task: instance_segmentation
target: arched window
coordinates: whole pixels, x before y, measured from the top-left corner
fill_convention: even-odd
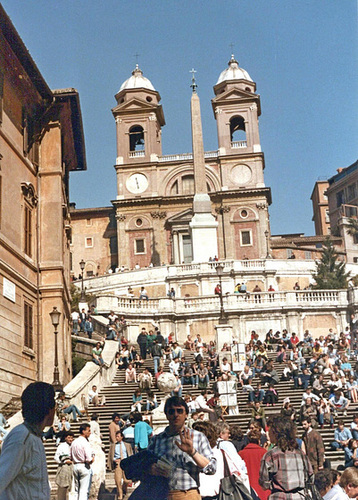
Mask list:
[[[143,127],[137,125],[132,127],[129,131],[130,151],[144,151],[145,149],[144,132]]]
[[[194,175],[186,175],[182,177],[182,194],[194,194]]]
[[[231,142],[244,141],[246,141],[246,137],[245,124],[243,117],[239,116],[235,116],[230,119],[230,130]]]

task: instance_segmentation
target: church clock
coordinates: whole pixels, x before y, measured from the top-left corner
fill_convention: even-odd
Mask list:
[[[250,167],[246,165],[242,164],[239,164],[234,167],[231,172],[231,177],[233,182],[238,185],[246,185],[251,181],[252,175],[252,171]]]
[[[147,177],[143,174],[139,173],[134,173],[136,174],[133,174],[128,177],[126,183],[127,190],[134,194],[138,194],[142,193],[147,189],[148,185],[148,181]]]

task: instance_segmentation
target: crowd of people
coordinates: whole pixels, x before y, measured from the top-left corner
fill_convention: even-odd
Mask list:
[[[218,350],[214,342],[204,342],[200,335],[188,336],[182,347],[171,334],[165,339],[157,327],[148,331],[143,327],[137,339],[137,345],[129,345],[124,332],[125,320],[112,313],[108,323],[119,344],[116,360],[117,368],[124,371],[124,383],[134,386],[132,400],[127,412],[113,414],[108,430],[110,446],[107,452],[106,469],[113,472],[119,500],[124,498],[133,480],[136,486],[134,498],[146,498],[145,490],[154,478],[158,477],[158,490],[151,498],[175,500],[218,500],[223,478],[228,474],[236,477],[243,489],[255,500],[299,500],[310,497],[310,491],[316,489],[324,500],[338,500],[358,497],[358,411],[348,423],[347,412],[358,400],[358,363],[350,361],[358,355],[354,331],[347,330],[338,335],[331,331],[315,340],[307,330],[300,341],[295,333],[269,331],[263,341],[254,331],[246,348],[246,364],[238,369],[235,360],[238,345],[236,340]],[[33,404],[26,395],[23,399],[24,427],[16,432],[29,432],[34,438],[33,451],[40,448],[37,440],[55,439],[56,443],[58,498],[64,500],[72,487],[79,500],[88,499],[93,463],[96,458],[89,438],[96,435],[103,448],[102,433],[95,408],[107,403],[94,385],[80,409],[69,401],[61,391],[52,404],[52,394],[45,383],[43,388],[49,401],[43,411],[32,416]],[[226,421],[219,389],[220,381],[233,381],[247,399],[245,411],[250,413],[247,429]],[[169,424],[164,431],[154,435],[151,415],[158,405],[155,389],[166,365],[177,383],[165,405],[164,412]],[[22,486],[27,473],[22,458],[16,468],[19,473],[5,479],[1,466],[7,459],[13,464],[19,452],[12,444],[12,432],[5,438],[0,463],[0,500],[2,491],[13,491],[17,478]],[[344,459],[338,471],[331,468],[320,429],[325,427],[334,429],[334,437],[329,445],[332,450],[341,449]],[[126,475],[126,459],[134,460],[147,455],[156,459],[136,475]],[[277,391],[281,380],[286,381],[291,389],[303,391],[300,403],[295,405],[296,398],[284,397],[281,402]],[[93,412],[89,422],[81,422],[77,439],[71,427],[72,421],[89,416],[89,402]],[[26,477],[27,489],[35,486]],[[3,431],[7,423],[0,417]],[[46,489],[43,498],[48,498]]]

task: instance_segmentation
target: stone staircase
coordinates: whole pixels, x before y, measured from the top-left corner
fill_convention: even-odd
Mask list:
[[[129,413],[132,402],[132,396],[138,385],[134,382],[124,384],[124,370],[118,370],[110,386],[103,387],[100,393],[106,396],[106,405],[89,409],[90,414],[96,412],[99,416],[99,421],[105,447],[107,453],[109,446],[109,439],[108,426],[111,421],[111,416],[115,411],[121,415]],[[281,381],[276,387],[279,395],[279,402],[273,407],[265,407],[266,417],[280,412],[283,399],[288,397],[295,408],[299,413],[303,390],[294,388],[293,381]],[[238,399],[239,415],[225,415],[225,420],[231,424],[239,424],[245,433],[251,418],[251,410],[248,404],[248,394],[239,387],[237,395]],[[334,430],[325,425],[324,429],[319,429],[325,445],[326,453],[326,458],[330,459],[333,467],[344,464],[344,454],[342,450],[332,451],[329,446],[334,438]],[[46,441],[45,448],[48,462],[48,469],[51,482],[53,485],[57,465],[53,458],[56,450],[55,441]],[[106,473],[106,489],[98,497],[107,500],[116,498],[113,473]],[[358,410],[358,404],[351,403],[346,417],[342,417],[348,427],[354,415]],[[199,395],[200,389],[183,386],[183,395],[188,392]],[[137,373],[141,372],[147,366],[153,374],[153,361],[149,358],[145,362],[143,367]],[[285,364],[275,363],[275,367],[280,377]],[[80,423],[71,423],[71,429],[77,436]],[[184,351],[186,360],[190,362],[194,359],[191,351]],[[157,395],[158,403],[163,395],[158,389],[153,387],[153,392]],[[302,426],[297,422],[298,430],[297,435],[301,438],[303,431]],[[269,352],[268,357],[275,360],[277,354]],[[146,400],[143,394],[143,412]],[[88,420],[84,417],[80,420],[84,422]],[[254,386],[258,379],[254,378]],[[166,360],[166,371],[168,364],[168,360]]]

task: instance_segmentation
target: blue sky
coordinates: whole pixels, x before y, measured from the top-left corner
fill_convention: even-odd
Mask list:
[[[195,67],[201,105],[205,150],[217,150],[216,124],[211,107],[214,86],[220,73],[226,66],[231,54],[230,43],[234,44],[234,52],[239,63],[257,84],[257,91],[261,96],[260,138],[265,157],[265,183],[272,188],[273,203],[270,209],[272,234],[295,232],[314,233],[310,196],[316,179],[333,175],[337,168],[348,166],[357,159],[358,125],[358,83],[357,0],[220,0],[183,0],[179,1],[163,0],[2,0],[3,5],[47,82],[51,88],[75,87],[79,91],[84,125],[88,170],[71,174],[71,199],[80,208],[91,206],[108,206],[116,196],[115,161],[115,124],[111,111],[115,104],[114,95],[135,66],[137,52],[140,67],[161,95],[166,122],[162,136],[163,154],[191,152],[190,119],[190,68]]]

